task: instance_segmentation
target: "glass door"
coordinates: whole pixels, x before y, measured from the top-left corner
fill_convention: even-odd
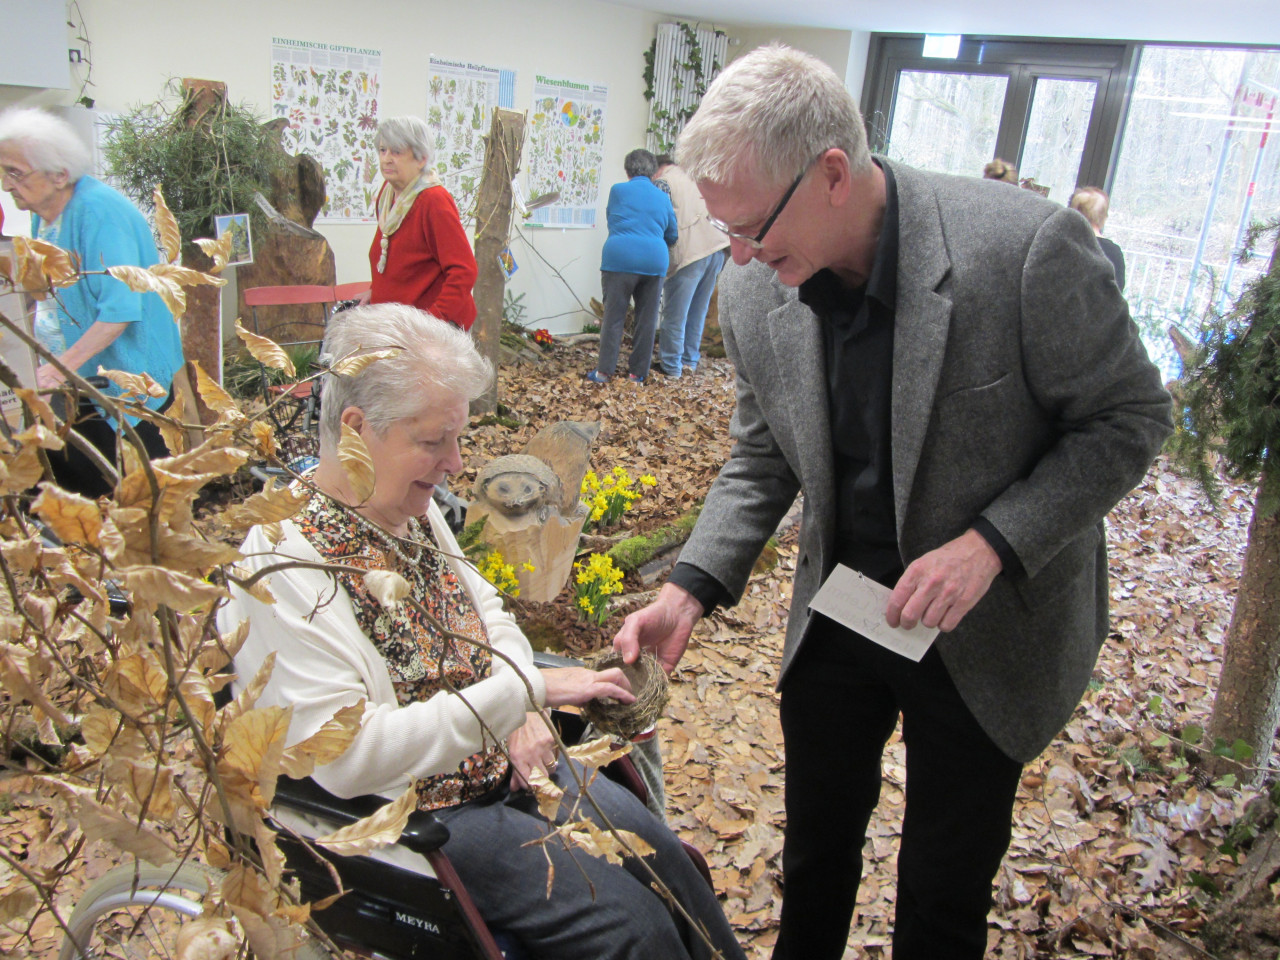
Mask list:
[[[1009,78],[1000,75],[916,70],[904,70],[900,75],[886,151],[889,158],[927,169],[956,174],[968,174],[980,169],[994,154]]]
[[[1096,42],[1038,42],[991,38],[965,38],[954,61],[922,57],[922,38],[876,36],[871,67],[862,99],[873,151],[924,169],[979,177],[986,163],[998,156],[1017,167],[1020,178],[1029,178],[1048,190],[1048,197],[1065,204],[1078,184],[1105,185],[1108,162],[1118,129],[1132,44]]]

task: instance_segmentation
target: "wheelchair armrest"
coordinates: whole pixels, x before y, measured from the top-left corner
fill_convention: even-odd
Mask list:
[[[550,668],[577,667],[583,666],[583,660],[544,651],[534,650],[533,655],[534,666],[541,669]]]
[[[297,779],[282,776],[278,779],[274,803],[345,826],[371,815],[390,801],[378,795],[367,795],[350,798],[340,798],[325,790],[311,778]],[[415,811],[409,815],[408,822],[398,842],[407,849],[425,855],[442,847],[449,838],[448,828],[427,811]]]

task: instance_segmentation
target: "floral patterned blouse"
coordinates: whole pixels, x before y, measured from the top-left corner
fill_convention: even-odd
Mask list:
[[[489,676],[493,655],[483,647],[448,637],[416,608],[406,603],[389,612],[365,587],[362,575],[342,571],[335,576],[352,599],[356,620],[386,662],[399,704],[403,706],[466,687]],[[325,561],[366,570],[394,570],[408,580],[412,595],[445,630],[483,642],[488,640],[483,622],[457,578],[441,554],[422,548],[420,563],[407,564],[395,554],[388,541],[398,542],[403,552],[412,558],[419,548],[389,536],[383,540],[325,495],[316,494],[293,522]],[[483,749],[464,760],[455,771],[418,780],[418,809],[431,810],[452,806],[485,795],[504,783],[509,766],[503,745],[486,736]],[[430,528],[411,520],[409,540],[435,545]]]

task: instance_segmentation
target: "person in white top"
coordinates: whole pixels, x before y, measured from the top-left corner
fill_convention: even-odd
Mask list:
[[[368,351],[399,350],[350,376],[324,375],[316,492],[302,511],[271,532],[254,527],[241,548],[250,573],[292,561],[334,566],[276,568],[265,580],[276,602],[266,605],[238,588],[218,616],[225,631],[249,619],[249,636],[234,660],[238,678],[247,683],[271,652],[277,660],[258,705],[292,706],[288,744],[308,738],[340,708],[365,701],[362,726],[346,754],[315,771],[314,779],[335,795],[398,795],[413,784],[420,809],[432,811],[451,831],[445,850],[488,924],[513,935],[540,958],[710,958],[713,949],[651,889],[647,870],[631,857],[619,867],[554,843],[529,845],[553,830],[526,787],[534,768],[543,768],[571,802],[578,788],[569,763],[557,763],[554,743],[539,714],[544,707],[583,703],[597,697],[635,700],[620,669],[536,669],[528,642],[492,587],[465,561],[431,494],[462,466],[457,440],[468,423],[468,404],[492,382],[492,369],[464,331],[411,306],[380,303],[341,312],[328,325],[322,355],[331,363]],[[598,777],[590,796],[615,826],[638,833],[657,851],[648,861],[725,958],[743,957],[713,893],[689,861],[676,838],[633,794]],[[336,453],[344,427],[357,432],[367,446],[375,475],[372,496],[358,497]],[[391,569],[409,581],[411,599],[388,611],[369,591],[364,574]],[[555,868],[552,894],[546,896],[548,869]]]

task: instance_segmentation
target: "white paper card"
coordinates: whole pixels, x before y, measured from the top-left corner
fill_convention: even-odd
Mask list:
[[[885,610],[892,590],[841,564],[836,567],[809,604],[810,609],[831,618],[851,630],[894,652],[919,662],[931,646],[940,630],[919,625],[912,629],[890,627],[885,620]]]

